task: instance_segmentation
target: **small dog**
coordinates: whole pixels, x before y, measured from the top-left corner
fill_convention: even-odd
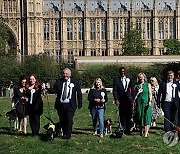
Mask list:
[[[111,134],[112,132],[112,121],[109,117],[108,119],[104,121],[105,132],[106,136],[107,134]]]
[[[122,138],[122,137],[124,134],[124,129],[122,125],[121,124],[120,122],[116,130],[115,131],[116,137],[118,138]]]
[[[12,110],[7,112],[6,115],[7,119],[8,118],[10,125],[10,131],[14,130],[18,130],[18,120],[17,116],[16,109],[12,109]]]
[[[55,123],[50,119],[51,118],[44,116],[49,120],[50,120],[50,123],[46,124],[44,127],[45,131],[46,129],[47,139],[50,141],[52,141],[55,137],[60,135],[61,134],[62,134],[60,123],[61,122]]]

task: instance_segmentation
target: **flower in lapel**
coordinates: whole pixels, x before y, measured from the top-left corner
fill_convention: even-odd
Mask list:
[[[172,84],[172,86],[174,89],[178,86],[176,84]]]
[[[74,84],[72,83],[69,84],[70,90],[69,100],[70,98],[71,100],[72,94],[72,90],[74,86]]]
[[[73,82],[72,84],[71,82],[69,85],[69,88],[73,88],[74,86]]]
[[[127,86],[129,84],[130,80],[129,78],[126,78]]]
[[[104,99],[105,95],[105,93],[103,92],[101,92],[102,99]]]
[[[172,84],[173,92],[173,98],[175,98],[175,90],[177,86],[176,84]]]
[[[157,92],[159,88],[157,87],[159,86],[155,86],[154,90]]]

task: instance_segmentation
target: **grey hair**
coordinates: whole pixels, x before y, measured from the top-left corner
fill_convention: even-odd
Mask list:
[[[65,72],[63,71],[68,71],[71,76],[71,70],[68,68],[66,68],[62,71]]]

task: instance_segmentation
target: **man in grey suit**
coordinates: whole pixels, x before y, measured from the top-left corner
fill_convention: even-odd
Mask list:
[[[63,135],[62,138],[65,139],[69,139],[71,138],[73,122],[74,113],[75,113],[77,107],[80,108],[82,107],[82,95],[80,86],[78,81],[75,79],[71,77],[71,71],[69,68],[65,68],[63,71],[63,77],[57,80],[54,86],[50,91],[57,94],[56,100],[55,103],[55,109],[57,110],[60,121],[61,126],[63,131]]]

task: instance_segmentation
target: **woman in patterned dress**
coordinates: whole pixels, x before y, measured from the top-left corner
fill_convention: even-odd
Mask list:
[[[155,126],[156,126],[156,120],[159,115],[160,111],[160,110],[157,106],[157,98],[159,86],[157,79],[155,77],[151,77],[150,80],[151,87],[152,91],[152,124],[150,125]]]

